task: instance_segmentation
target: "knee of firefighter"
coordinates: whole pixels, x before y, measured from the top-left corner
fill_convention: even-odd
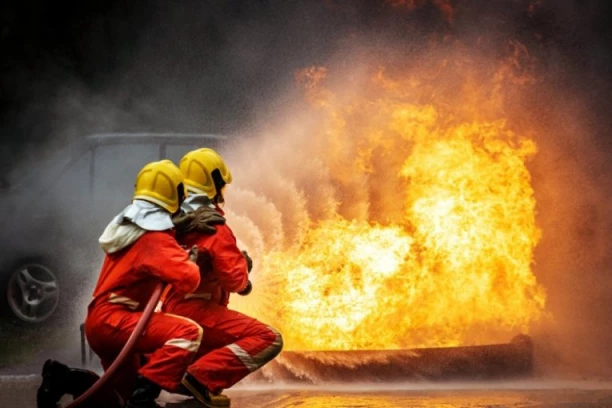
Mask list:
[[[195,322],[191,321],[186,321],[178,327],[177,327],[172,336],[174,338],[179,339],[183,339],[188,341],[190,345],[189,347],[183,347],[190,351],[195,352],[198,350],[202,339],[203,331],[201,326]]]
[[[268,326],[269,331],[268,331],[266,336],[266,340],[270,342],[270,352],[268,360],[269,361],[273,359],[282,351],[283,345],[283,340],[282,336],[280,332],[273,328]]]
[[[203,328],[198,324],[194,322],[193,323],[187,326],[184,330],[185,336],[189,336],[188,337],[196,340],[198,344],[202,341],[201,340],[203,333]]]

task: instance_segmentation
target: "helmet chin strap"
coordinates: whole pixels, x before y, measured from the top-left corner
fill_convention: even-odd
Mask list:
[[[171,215],[175,216],[181,213],[181,207],[186,197],[185,188],[183,183],[179,183],[177,187],[178,201],[178,208],[176,212]]]
[[[219,207],[222,208],[224,207],[225,201],[222,195],[221,196],[220,194],[215,197],[214,204]]]
[[[224,198],[222,194],[222,190],[226,183],[221,174],[220,169],[214,169],[211,173],[212,178],[215,186],[216,194],[213,200],[214,204],[215,204],[221,207],[225,202]]]
[[[186,197],[186,195],[185,188],[183,183],[179,183],[178,187],[177,185],[177,189],[179,208],[184,201]]]

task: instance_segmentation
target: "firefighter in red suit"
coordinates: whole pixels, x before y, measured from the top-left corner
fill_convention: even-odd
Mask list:
[[[205,334],[194,362],[188,368],[182,382],[187,391],[207,407],[226,407],[230,405],[229,398],[220,393],[277,356],[282,348],[282,337],[277,330],[253,318],[228,308],[230,293],[249,294],[251,287],[248,274],[252,265],[250,258],[237,247],[236,238],[227,224],[217,226],[217,233],[211,235],[192,231],[183,234],[177,226],[177,240],[185,247],[197,246],[201,280],[197,290],[190,294],[185,294],[175,288],[170,293],[164,304],[165,311],[192,319],[202,326]],[[182,159],[179,166],[184,176],[185,184],[190,194],[181,207],[187,214],[207,213],[212,209],[223,215],[219,205],[224,202],[223,192],[226,185],[232,182],[232,176],[220,155],[211,149],[202,148],[188,153]]]
[[[201,282],[199,268],[192,260],[196,259],[195,249],[191,253],[193,259],[175,240],[171,215],[177,211],[186,196],[181,172],[170,160],[164,160],[147,164],[137,176],[133,202],[111,221],[100,238],[100,243],[106,255],[94,293],[94,298],[89,306],[85,327],[87,339],[93,350],[100,358],[104,369],[108,368],[120,352],[134,329],[158,281],[162,281],[172,285],[173,290],[183,296],[195,290]],[[126,408],[149,408],[158,407],[155,402],[162,388],[172,392],[179,391],[180,383],[185,371],[194,358],[202,338],[202,328],[195,322],[187,318],[165,313],[154,313],[143,334],[136,344],[134,354],[123,366],[113,386],[127,400]],[[141,355],[147,355],[148,360],[140,367]]]

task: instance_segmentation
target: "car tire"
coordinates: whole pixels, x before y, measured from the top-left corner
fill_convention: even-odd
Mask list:
[[[49,262],[42,259],[26,259],[15,263],[4,276],[3,282],[0,286],[4,312],[15,323],[28,326],[41,325],[53,320],[57,313],[62,299],[61,293],[62,287],[58,270]]]

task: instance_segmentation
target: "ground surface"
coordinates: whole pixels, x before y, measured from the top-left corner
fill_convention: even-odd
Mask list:
[[[284,389],[280,387],[269,387],[265,389],[247,388],[239,388],[228,393],[232,398],[232,407],[237,408],[401,408],[409,407],[420,408],[566,408],[603,408],[612,407],[612,384],[604,382],[555,382],[534,381],[528,382],[470,385],[421,385],[407,384],[378,387],[364,385],[354,386],[331,386],[324,390],[314,388],[296,389]],[[39,376],[0,376],[0,408],[35,408],[35,392],[39,382]],[[171,400],[173,396],[164,396],[166,402]]]
[[[420,384],[409,383],[390,385],[348,385],[302,386],[296,389],[280,385],[267,385],[265,389],[254,385],[239,385],[226,393],[232,398],[232,407],[239,408],[433,408],[612,408],[612,381],[568,381],[532,380],[530,381],[504,382],[484,384]],[[13,330],[5,325],[0,328],[0,408],[35,408],[35,392],[40,382],[40,369],[47,358],[52,357],[73,366],[80,366],[80,346],[78,325],[65,326],[63,336],[53,332]],[[175,396],[163,395],[163,401],[171,403],[176,401]]]

